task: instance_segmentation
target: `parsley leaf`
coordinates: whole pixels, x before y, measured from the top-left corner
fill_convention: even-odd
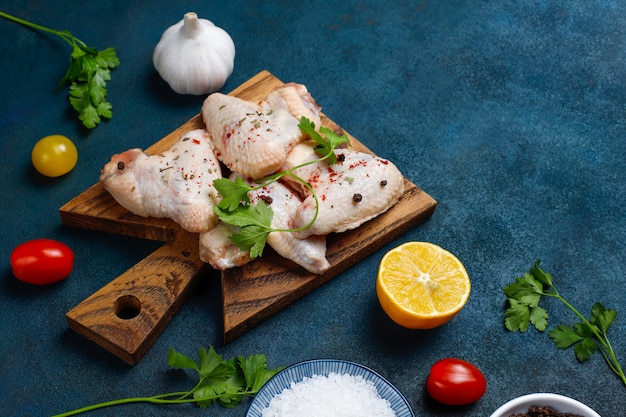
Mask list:
[[[525,332],[529,326],[530,318],[530,311],[529,306],[520,302],[515,299],[509,299],[509,307],[505,313],[505,325],[508,330],[512,331],[516,331]]]
[[[532,275],[527,273],[523,277],[517,278],[515,282],[505,287],[504,291],[507,296],[512,299],[517,300],[525,306],[534,307],[538,306],[539,301],[541,297],[541,292],[543,288],[541,283],[535,280]]]
[[[545,331],[547,327],[548,321],[548,314],[546,310],[541,307],[537,306],[531,308],[530,313],[530,323],[539,331]]]
[[[264,371],[267,367],[267,359],[265,355],[256,354],[258,355],[253,355],[247,358],[239,357],[239,365],[242,369],[246,380],[246,388],[253,391],[258,391],[273,375]]]
[[[560,324],[548,332],[548,336],[554,343],[557,348],[566,349],[573,346],[575,356],[579,362],[584,362],[597,351],[601,353],[609,367],[622,381],[626,386],[626,376],[618,361],[607,334],[609,328],[616,318],[618,313],[614,310],[608,309],[598,302],[593,304],[588,320],[575,308],[559,294],[551,274],[541,269],[539,259],[528,272],[503,288],[507,298],[508,306],[505,312],[504,324],[507,330],[525,332],[531,323],[539,331],[546,330],[548,323],[548,313],[544,308],[539,306],[542,297],[549,297],[558,299],[581,320],[570,326]]]
[[[610,309],[606,309],[602,304],[598,303],[594,303],[591,313],[590,318],[590,323],[598,328],[602,332],[606,332],[615,319],[616,319],[617,313],[615,310]]]
[[[319,131],[327,137],[322,137],[315,129],[315,124],[305,117],[302,117],[299,125],[300,129],[310,137],[316,144],[315,151],[326,158],[329,164],[336,164],[336,156],[333,151],[337,147],[344,143],[350,142],[346,135],[339,136],[331,130],[327,128],[321,127]]]
[[[550,337],[558,348],[565,349],[582,340],[582,337],[576,333],[573,328],[565,325],[559,325],[548,333]]]
[[[266,356],[258,354],[247,357],[240,356],[224,360],[211,345],[208,350],[204,348],[199,349],[199,363],[170,347],[167,356],[168,366],[178,369],[195,371],[199,380],[191,390],[184,392],[175,392],[147,397],[136,397],[105,402],[81,408],[54,416],[52,417],[64,417],[77,415],[89,411],[123,404],[136,403],[169,404],[195,403],[199,408],[205,408],[217,403],[226,408],[232,408],[239,404],[246,397],[254,396],[268,380],[284,368],[268,369]]]
[[[225,178],[220,178],[213,181],[214,186],[222,198],[218,206],[220,208],[229,211],[235,211],[242,201],[245,204],[250,204],[250,200],[247,193],[253,190],[253,188],[243,182],[242,177],[237,177],[233,180]]]
[[[48,28],[10,15],[0,11],[0,16],[12,21],[30,28],[50,33],[58,36],[72,46],[69,67],[60,82],[59,87],[69,84],[69,100],[70,104],[78,114],[79,119],[85,127],[91,129],[97,126],[103,118],[110,119],[112,115],[112,105],[106,100],[107,92],[107,83],[111,78],[111,71],[120,64],[114,48],[107,48],[101,51],[88,46],[79,39],[75,37],[68,31],[61,31]]]
[[[231,241],[244,251],[250,250],[250,257],[254,258],[262,256],[263,251],[269,234],[274,230],[269,227],[266,227],[251,225],[246,227],[241,228],[239,232],[230,236]]]
[[[170,366],[177,369],[191,369],[195,370],[200,371],[200,369],[196,362],[192,359],[178,352],[173,349],[169,349],[167,356],[167,361]]]
[[[239,231],[230,236],[231,241],[244,251],[250,250],[250,256],[253,258],[261,256],[268,236],[274,230],[271,226],[271,222],[273,217],[273,211],[264,202],[260,201],[255,206],[251,205],[240,205],[235,209],[231,211],[225,210],[218,206],[213,208],[220,220],[228,224],[239,227]]]

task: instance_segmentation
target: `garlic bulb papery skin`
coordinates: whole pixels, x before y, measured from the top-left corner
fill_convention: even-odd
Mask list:
[[[158,73],[170,86],[175,92],[182,94],[203,95],[218,91],[225,83],[227,79],[232,73],[234,67],[235,49],[233,40],[226,31],[214,25],[211,21],[204,19],[199,19],[196,13],[190,12],[185,14],[182,20],[165,30],[153,53],[153,64]]]

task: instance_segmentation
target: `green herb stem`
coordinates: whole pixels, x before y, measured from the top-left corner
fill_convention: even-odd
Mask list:
[[[11,15],[4,12],[0,11],[0,16],[6,19],[30,28],[49,33],[56,35],[60,37],[72,46],[79,45],[84,47],[87,45],[79,39],[75,37],[68,31],[61,31],[53,29],[34,23],[25,20]]]
[[[70,32],[65,30],[61,31],[49,28],[11,15],[0,11],[0,17],[29,28],[53,34],[59,37],[69,44],[72,48],[69,67],[59,84],[59,87],[69,84],[69,102],[72,107],[78,113],[78,117],[85,127],[90,129],[95,127],[101,122],[102,118],[110,119],[112,115],[112,105],[106,100],[107,92],[107,83],[111,78],[110,72],[120,64],[114,48],[107,48],[101,51],[88,46],[82,41],[74,36]]]
[[[556,297],[585,324],[585,326],[591,330],[600,344],[599,349],[606,362],[610,368],[620,379],[626,386],[626,376],[621,367],[607,335],[603,332],[599,332],[598,328],[590,323],[579,311],[560,295],[554,287],[552,288]]]

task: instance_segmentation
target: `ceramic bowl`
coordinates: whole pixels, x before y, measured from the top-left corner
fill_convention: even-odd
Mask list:
[[[376,372],[362,365],[347,361],[330,359],[319,359],[301,362],[286,368],[273,377],[259,390],[249,408],[246,417],[261,417],[263,409],[267,407],[272,399],[285,389],[290,388],[293,382],[300,382],[306,377],[311,377],[315,375],[327,376],[331,373],[346,374],[357,376],[361,376],[364,380],[372,382],[381,398],[388,400],[397,417],[416,417],[404,396],[389,382]]]
[[[516,398],[506,403],[496,410],[490,417],[509,417],[517,413],[527,413],[529,406],[548,406],[561,413],[570,413],[586,417],[602,417],[586,405],[574,399],[562,395],[550,393],[533,393]]]

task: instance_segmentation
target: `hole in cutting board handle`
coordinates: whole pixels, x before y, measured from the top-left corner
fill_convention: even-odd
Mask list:
[[[118,298],[115,303],[115,313],[117,317],[124,320],[128,320],[132,319],[136,317],[140,314],[142,305],[140,300],[136,297],[132,295],[126,295]]]

